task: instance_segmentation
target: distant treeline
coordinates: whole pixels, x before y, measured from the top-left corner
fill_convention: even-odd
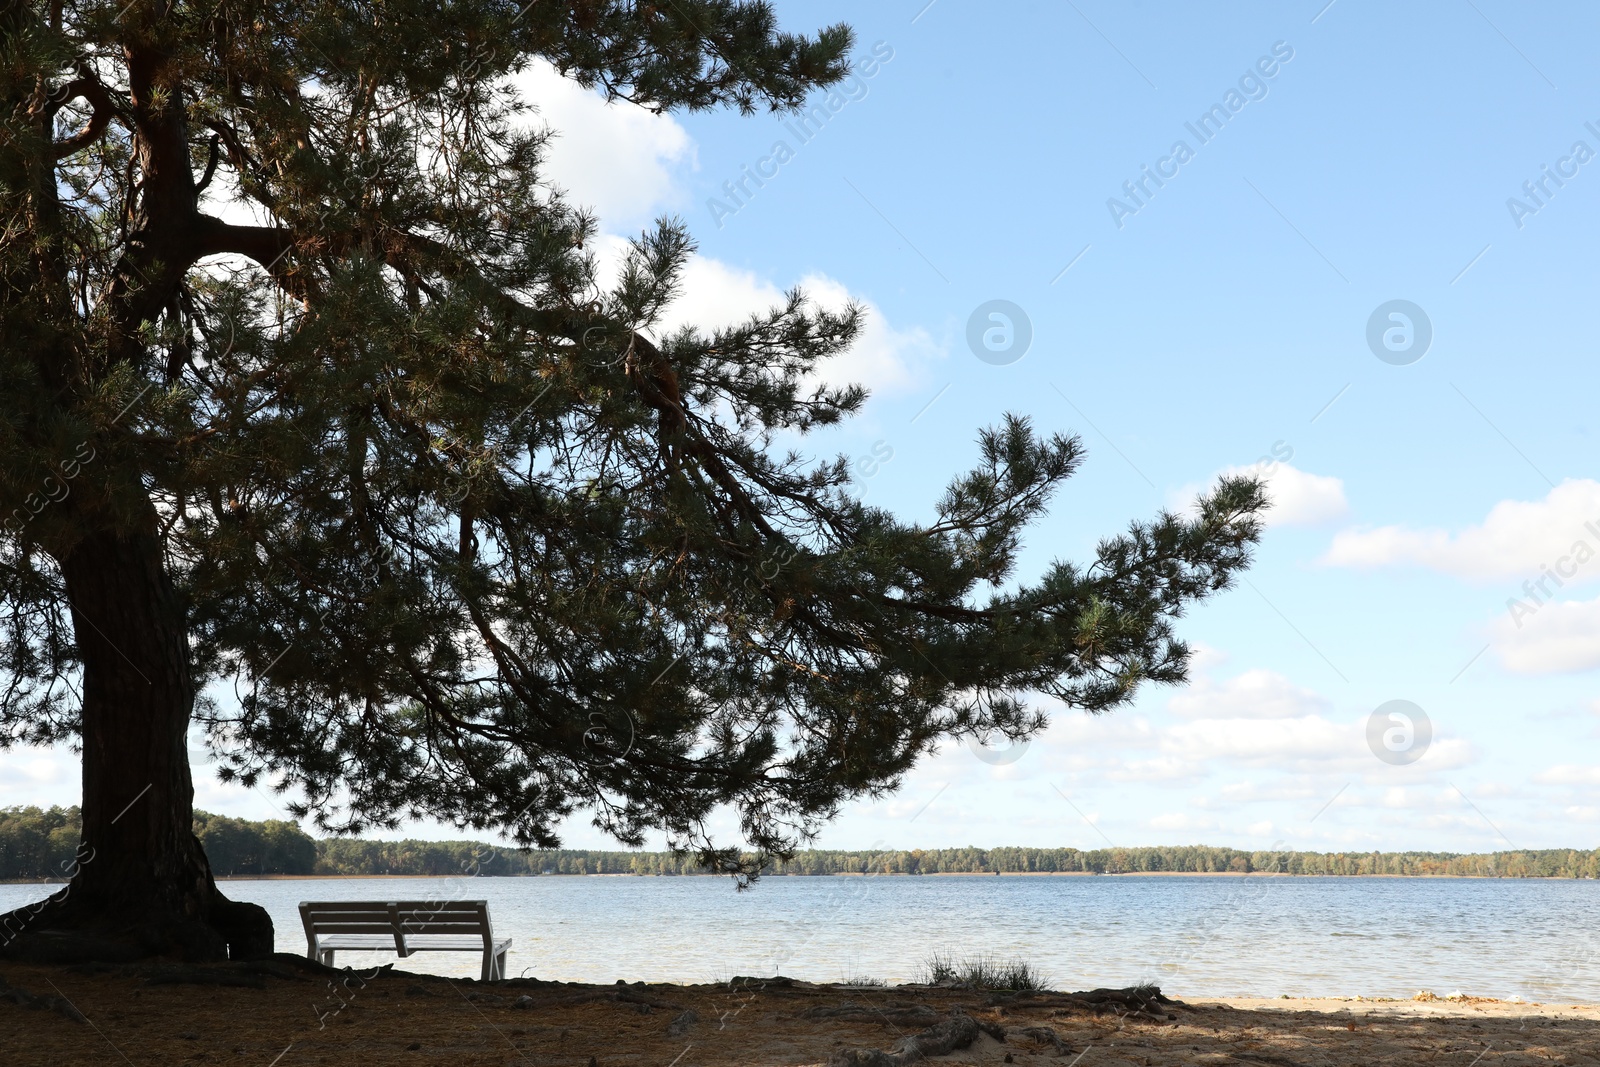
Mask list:
[[[1158,846],[1088,850],[1014,847],[868,851],[813,850],[798,853],[792,860],[769,862],[765,872],[776,875],[1100,873],[1274,873],[1343,876],[1369,875],[1600,878],[1600,850],[1531,850],[1468,855],[1424,852],[1382,853],[1249,852],[1214,846]],[[672,853],[587,850],[528,850],[464,841],[313,839],[291,821],[255,822],[196,812],[195,828],[217,875],[580,875],[584,874],[691,875],[705,873],[690,857]],[[0,807],[0,881],[58,878],[69,869],[78,840],[79,814],[77,808]]]
[[[318,862],[319,842],[302,831],[296,823],[278,820],[258,822],[195,812],[194,828],[217,875],[312,874]],[[77,807],[41,809],[36,807],[0,808],[0,881],[60,879],[71,869],[80,834],[80,813]],[[78,862],[92,862],[87,853]]]

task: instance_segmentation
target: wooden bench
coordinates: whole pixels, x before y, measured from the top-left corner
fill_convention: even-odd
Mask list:
[[[494,939],[486,900],[469,901],[333,902],[300,902],[299,909],[307,940],[307,956],[332,967],[336,950],[384,950],[392,948],[402,959],[418,951],[482,951],[482,981],[504,978],[506,957],[512,939]]]

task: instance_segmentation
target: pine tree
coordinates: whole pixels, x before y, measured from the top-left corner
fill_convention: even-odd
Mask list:
[[[846,465],[776,451],[772,439],[835,423],[860,408],[863,390],[819,386],[813,369],[852,344],[860,312],[819,310],[800,294],[732,329],[657,329],[694,247],[682,224],[667,219],[634,240],[616,281],[603,283],[593,254],[598,222],[540,176],[547,135],[515,90],[517,72],[544,61],[582,85],[650,109],[789,109],[846,74],[852,37],[842,25],[806,37],[779,32],[768,4],[730,0],[384,3],[236,0],[1,0],[0,245],[0,581],[1,735],[9,743],[82,742],[83,863],[10,951],[104,953],[110,944],[202,958],[270,952],[272,929],[262,909],[224,899],[194,835],[187,733],[197,723],[231,779],[277,785],[324,829],[347,832],[426,815],[548,849],[575,809],[630,846],[651,832],[740,878],[793,848],[851,799],[881,795],[942,738],[1035,732],[1034,691],[1098,713],[1128,701],[1141,682],[1181,682],[1187,655],[1170,622],[1247,563],[1263,501],[1255,482],[1226,482],[1188,519],[1165,514],[1104,541],[1092,566],[1057,563],[1031,584],[1012,576],[1021,535],[1083,458],[1080,443],[1013,418],[979,436],[976,467],[950,484],[931,523],[910,524],[853,497]],[[736,810],[749,855],[706,831],[721,806]]]

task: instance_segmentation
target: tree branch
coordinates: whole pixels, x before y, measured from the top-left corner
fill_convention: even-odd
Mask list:
[[[201,215],[200,231],[197,252],[199,257],[222,254],[237,254],[251,259],[270,272],[296,242],[293,230],[281,227],[232,224],[210,215]]]
[[[220,159],[220,135],[214,133],[209,144],[208,159],[203,175],[196,187],[196,192],[203,192],[211,183]]]
[[[270,275],[287,292],[301,298],[307,297],[311,281],[304,275],[292,271],[286,257],[296,245],[297,237],[293,230],[283,227],[230,224],[210,215],[200,214],[194,260],[213,255],[234,254],[251,259]]]
[[[54,158],[58,160],[71,155],[96,142],[103,134],[117,110],[110,93],[93,77],[82,76],[65,85],[61,98],[51,109],[51,116],[63,106],[80,97],[88,101],[94,110],[83,128],[73,136],[53,145]]]

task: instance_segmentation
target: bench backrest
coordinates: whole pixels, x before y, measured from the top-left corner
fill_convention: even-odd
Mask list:
[[[314,946],[321,934],[393,935],[397,953],[403,957],[412,954],[405,937],[417,935],[480,935],[486,948],[492,948],[493,936],[486,900],[471,901],[376,901],[300,902],[299,909],[309,945]]]

